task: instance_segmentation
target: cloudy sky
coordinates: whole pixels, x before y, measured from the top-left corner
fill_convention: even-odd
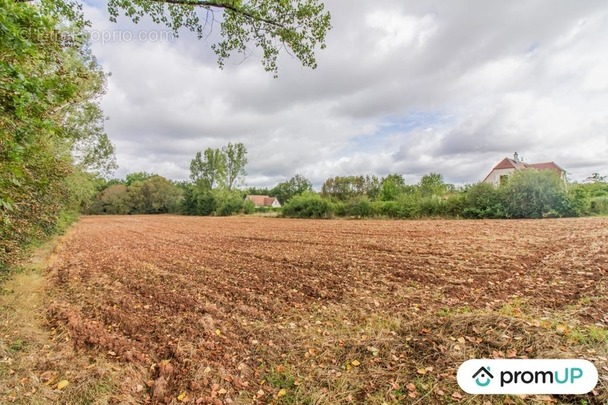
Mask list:
[[[528,162],[554,161],[568,171],[571,179],[582,181],[594,172],[608,175],[608,5],[604,0],[454,1],[354,0],[325,0],[332,15],[332,28],[327,37],[327,49],[317,53],[318,69],[306,69],[288,55],[281,56],[278,79],[263,70],[256,52],[249,58],[236,57],[227,62],[224,70],[220,70],[210,49],[214,37],[201,40],[186,32],[175,39],[153,23],[132,24],[124,17],[116,24],[109,22],[104,4],[89,1],[85,11],[92,24],[93,51],[110,76],[102,105],[109,118],[105,128],[117,148],[118,178],[135,171],[151,171],[175,180],[187,180],[190,162],[197,151],[241,141],[248,148],[247,185],[272,186],[300,172],[318,186],[327,178],[339,175],[400,173],[413,184],[425,173],[440,172],[448,182],[460,184],[480,181],[499,160],[517,151]]]

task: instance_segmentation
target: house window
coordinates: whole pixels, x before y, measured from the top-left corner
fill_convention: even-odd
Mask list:
[[[508,176],[509,175],[500,175],[499,178],[499,185],[502,185],[506,183]]]

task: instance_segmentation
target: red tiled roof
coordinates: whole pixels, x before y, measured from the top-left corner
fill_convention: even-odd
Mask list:
[[[277,199],[274,197],[270,197],[266,195],[248,195],[246,198],[251,201],[257,206],[272,206],[273,202]]]
[[[515,160],[508,158],[504,158],[503,160],[496,165],[493,169],[508,169],[512,168],[519,169],[525,168],[525,164],[522,162],[516,162]]]
[[[531,167],[540,170],[553,170],[559,173],[564,172],[566,171],[553,162],[545,162],[543,163],[527,164],[527,167]]]
[[[484,181],[488,178],[493,171],[499,169],[515,169],[519,170],[528,168],[532,168],[540,170],[552,170],[558,173],[558,174],[565,173],[565,170],[553,162],[531,163],[519,162],[509,158],[505,158],[497,164],[484,179]]]
[[[265,197],[263,202],[264,206],[272,206],[272,205],[276,199],[277,198],[271,197]]]

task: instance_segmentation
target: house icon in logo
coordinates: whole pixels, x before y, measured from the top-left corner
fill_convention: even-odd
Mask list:
[[[490,384],[491,380],[495,377],[490,373],[490,367],[482,367],[471,377],[475,379],[475,383],[480,387],[484,387]]]

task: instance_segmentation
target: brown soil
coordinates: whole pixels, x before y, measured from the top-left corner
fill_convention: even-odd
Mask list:
[[[569,346],[568,331],[591,324],[603,329],[608,322],[608,219],[579,219],[503,221],[392,221],[296,220],[248,217],[208,218],[169,216],[82,217],[48,271],[52,297],[47,316],[53,327],[66,329],[77,349],[147,369],[137,401],[146,402],[241,403],[282,401],[327,403],[416,399],[428,388],[427,402],[467,399],[441,388],[442,380],[452,380],[458,364],[439,363],[440,354],[451,350],[449,337],[456,346],[478,345],[477,351],[458,355],[462,362],[470,355],[521,357],[548,354],[555,344],[565,345],[561,353],[580,354],[581,344]],[[319,378],[341,381],[355,366],[361,383],[344,392],[344,397],[332,396],[336,386]],[[517,333],[507,333],[502,326],[505,308],[511,308],[507,316],[521,318]],[[498,343],[479,346],[490,329],[499,331]],[[551,341],[542,347],[533,346],[542,334],[550,333]],[[325,397],[297,397],[307,390],[325,392]],[[601,356],[595,361],[603,379],[608,373]],[[407,386],[414,377],[428,378],[427,373],[435,379]],[[470,322],[486,319],[483,328]],[[594,395],[605,398],[602,385]],[[519,339],[527,342],[517,352]],[[483,318],[465,314],[485,314]]]

